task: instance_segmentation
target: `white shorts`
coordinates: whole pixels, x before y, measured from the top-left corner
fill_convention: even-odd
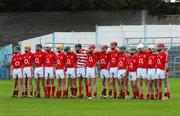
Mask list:
[[[54,72],[55,74],[54,67],[45,67],[45,79],[53,79],[54,77]]]
[[[135,81],[137,77],[137,76],[136,72],[129,72],[129,77],[130,81]]]
[[[39,78],[37,77],[42,78],[44,77],[44,67],[36,67],[34,70],[34,78]]]
[[[76,68],[77,72],[77,77],[85,77],[86,76],[86,72],[85,67],[80,67]]]
[[[156,78],[159,79],[165,79],[165,71],[160,69],[157,69],[156,72]]]
[[[75,68],[67,68],[66,77],[69,78],[76,78],[76,73]]]
[[[122,79],[124,76],[125,78],[126,70],[124,69],[120,69],[122,70],[118,70],[118,79]]]
[[[147,80],[153,80],[157,79],[156,76],[156,69],[154,68],[150,68],[149,70],[148,68],[147,76]]]
[[[26,78],[26,76],[29,77],[33,77],[33,68],[31,67],[24,67],[23,70],[23,77]]]
[[[12,74],[14,79],[15,78],[17,77],[20,78],[24,77],[22,75],[22,69],[20,68],[16,69],[13,69],[13,74]]]
[[[86,70],[86,77],[89,78],[96,78],[96,71],[95,67],[87,67]]]
[[[63,69],[60,69],[56,70],[56,78],[59,79],[64,79],[65,77],[65,73]]]
[[[102,69],[100,72],[100,77],[102,78],[106,77],[104,78],[110,78],[109,71],[106,69]]]
[[[110,68],[110,77],[113,78],[117,78],[118,74],[118,68],[117,67],[114,67]]]
[[[146,79],[147,77],[147,69],[145,68],[138,68],[137,71],[137,78],[139,78]]]

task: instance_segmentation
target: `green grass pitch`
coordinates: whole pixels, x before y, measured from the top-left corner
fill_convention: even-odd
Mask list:
[[[133,100],[129,99],[125,100],[115,99],[101,99],[99,98],[94,100],[80,99],[55,99],[35,98],[11,98],[13,88],[14,84],[12,80],[0,80],[0,116],[31,116],[35,115],[40,116],[169,116],[173,115],[176,116],[180,116],[180,79],[171,79],[173,78],[169,79],[171,90],[171,100],[167,101],[149,100]],[[100,98],[101,90],[101,84],[99,78],[98,80],[98,95]]]

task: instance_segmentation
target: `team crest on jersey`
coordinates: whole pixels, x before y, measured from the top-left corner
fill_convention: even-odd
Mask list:
[[[19,62],[15,62],[15,64],[17,67],[20,63]]]

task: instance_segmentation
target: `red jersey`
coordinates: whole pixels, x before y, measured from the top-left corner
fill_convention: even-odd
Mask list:
[[[65,68],[66,60],[66,54],[63,52],[59,53],[57,53],[56,56],[56,69],[64,69]]]
[[[34,56],[32,52],[27,52],[29,53],[25,53],[22,55],[23,59],[23,67],[32,67],[33,66]]]
[[[108,53],[104,53],[100,52],[99,55],[100,65],[100,69],[108,69],[110,58]]]
[[[71,68],[76,67],[76,65],[77,57],[75,53],[71,51],[69,54],[66,54],[67,62],[66,64],[67,68]]]
[[[13,55],[12,59],[11,60],[11,64],[13,67],[13,69],[22,68],[23,62],[23,60],[22,55]]]
[[[113,51],[109,51],[110,59],[110,67],[118,67],[118,56],[119,58],[118,54],[119,56],[119,51],[117,49]]]
[[[45,59],[45,55],[46,53],[42,51],[38,51],[40,52],[35,52],[34,55],[34,63],[35,67],[40,67],[44,66]]]
[[[45,55],[45,67],[53,67],[55,63],[56,59],[56,54],[52,51],[48,52],[46,52]]]
[[[131,56],[129,56],[128,59],[128,71],[133,72],[135,72],[137,70],[138,60],[137,56],[135,55]]]
[[[87,65],[85,66],[90,67],[95,67],[99,58],[99,53],[98,52],[90,53],[87,52]]]
[[[162,51],[163,52],[159,52],[157,56],[157,68],[163,70],[165,70],[166,63],[168,62],[168,54],[166,52]]]
[[[138,68],[147,68],[148,57],[149,53],[145,51],[141,53],[138,53]]]
[[[150,68],[156,68],[157,56],[155,53],[151,53],[153,54],[149,54],[148,58],[148,62],[147,67]]]
[[[118,69],[126,69],[127,67],[127,58],[126,54],[119,54],[119,59],[118,63],[119,61],[118,66],[119,64]]]

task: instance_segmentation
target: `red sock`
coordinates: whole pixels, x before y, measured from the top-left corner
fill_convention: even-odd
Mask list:
[[[117,92],[115,90],[114,92],[114,98],[118,97],[117,96]]]
[[[22,96],[25,96],[25,94],[26,93],[22,92]]]
[[[167,97],[170,98],[170,92],[167,92]]]
[[[37,97],[40,97],[40,92],[38,92],[37,95]]]
[[[73,95],[73,88],[71,86],[70,90],[71,88],[71,95]]]
[[[125,98],[125,92],[122,92],[122,98]]]
[[[48,96],[50,97],[51,90],[51,86],[49,86],[49,95]]]
[[[30,95],[33,96],[33,92],[30,92]]]
[[[88,96],[88,85],[86,83],[86,96]]]
[[[106,92],[106,89],[103,89],[102,92],[102,96],[105,96]]]
[[[112,90],[109,90],[109,95],[112,96]]]
[[[136,94],[137,94],[137,97],[140,97],[139,92],[138,90]]]
[[[104,96],[104,88],[102,91],[102,96]]]
[[[137,94],[137,92],[133,92],[133,97],[136,98]]]
[[[15,93],[16,96],[18,96],[18,90],[16,90]]]
[[[80,86],[79,88],[79,93],[80,97],[82,93],[82,90]]]
[[[74,88],[75,94],[74,94],[76,97],[77,93],[77,88]]]
[[[16,93],[17,97],[19,95],[19,91],[17,89]]]
[[[56,96],[61,97],[61,91],[58,91],[58,95]]]
[[[122,90],[120,90],[120,97],[122,97]]]
[[[159,100],[162,100],[162,92],[159,92]]]
[[[154,99],[154,94],[151,94],[151,99]]]
[[[74,95],[74,88],[70,88],[71,90],[71,94]]]
[[[52,89],[51,87],[52,90],[51,97],[54,97],[55,91],[55,85],[52,85]]]
[[[46,95],[49,99],[50,96],[51,86],[48,85],[47,88],[47,95]]]
[[[88,97],[91,97],[91,92],[88,92]]]
[[[95,90],[94,95],[96,98],[97,96],[97,92]]]
[[[64,90],[63,93],[63,97],[67,96],[66,95],[66,90]]]
[[[156,93],[155,96],[156,100],[158,97],[158,93]]]
[[[146,97],[147,97],[148,100],[150,98],[150,94],[148,93]]]
[[[75,88],[73,88],[73,96],[75,96]]]
[[[140,99],[143,99],[144,97],[144,95],[142,94],[140,94]]]
[[[104,89],[104,96],[106,96],[106,89]]]
[[[137,98],[139,98],[139,92],[137,92],[139,91],[135,92]]]
[[[48,97],[48,86],[46,86],[45,97]]]
[[[129,91],[126,91],[126,95],[130,96],[129,95]]]

